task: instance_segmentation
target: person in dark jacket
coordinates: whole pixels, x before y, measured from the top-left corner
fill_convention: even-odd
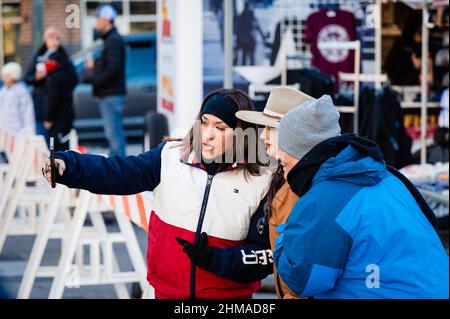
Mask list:
[[[444,163],[449,162],[449,128],[445,127],[438,127],[434,134],[434,140],[435,146],[431,150],[428,159],[427,163],[435,164],[439,162]]]
[[[435,215],[413,184],[392,167],[387,166],[380,149],[374,142],[352,134],[340,135],[339,114],[329,96],[324,96],[316,101],[308,102],[290,111],[281,119],[278,138],[280,150],[279,157],[290,187],[300,197],[285,224],[279,226],[280,235],[275,243],[274,259],[278,272],[287,285],[300,296],[319,298],[405,298],[449,298],[449,258],[433,226]]]
[[[78,83],[78,78],[75,69],[66,52],[61,46],[58,50],[50,54],[47,64],[53,65],[54,69],[47,77],[44,88],[44,126],[48,131],[48,136],[55,138],[55,150],[63,151],[69,149],[69,134],[73,126],[75,115],[73,104],[73,91]]]
[[[44,105],[45,83],[47,76],[52,70],[46,68],[45,63],[50,55],[61,47],[60,44],[60,32],[54,27],[50,27],[45,30],[43,38],[44,43],[33,56],[31,61],[24,76],[24,81],[33,87],[32,93],[36,122],[36,133],[43,136],[48,140],[48,134],[47,130],[44,126]]]
[[[273,272],[273,262],[268,233],[268,225],[264,222],[264,207],[272,173],[270,169],[258,160],[249,160],[250,144],[235,138],[234,129],[255,130],[257,125],[238,120],[234,114],[240,110],[254,110],[251,99],[242,91],[221,89],[213,92],[204,99],[195,125],[183,140],[163,142],[157,147],[141,155],[124,157],[119,156],[107,157],[71,152],[55,152],[59,175],[55,176],[57,182],[75,188],[86,189],[94,193],[126,195],[153,190],[153,205],[148,228],[147,279],[154,288],[156,298],[184,299],[189,298],[251,298],[252,294],[260,289],[262,279]],[[45,178],[50,181],[49,160],[44,167]],[[236,155],[239,145],[244,145],[243,159]],[[230,162],[222,160],[231,151],[235,155]]]
[[[110,5],[102,5],[96,13],[97,19],[97,28],[104,42],[104,47],[99,58],[94,61],[91,59],[86,59],[87,74],[84,81],[93,83],[93,95],[98,98],[99,103],[104,125],[105,134],[109,143],[110,155],[117,155],[124,156],[126,143],[123,125],[122,116],[126,92],[125,73],[125,47],[124,42],[114,25],[114,19],[117,14],[116,10]]]

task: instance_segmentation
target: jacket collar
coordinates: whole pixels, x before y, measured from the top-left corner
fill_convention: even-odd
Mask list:
[[[180,162],[194,167],[199,168],[205,171],[209,171],[207,165],[204,164],[196,153],[195,151],[189,149],[188,145],[184,146],[181,152],[180,158]],[[225,170],[226,171],[231,171],[237,169],[237,162],[234,162],[229,169]]]
[[[104,32],[101,36],[101,38],[104,40],[106,40],[111,34],[116,32],[116,27],[113,26],[110,30],[105,33]]]
[[[288,182],[294,192],[300,197],[307,193],[311,187],[314,177],[322,164],[332,157],[336,157],[343,149],[350,145],[363,155],[372,157],[375,161],[384,162],[384,158],[380,149],[376,143],[370,140],[351,134],[344,134],[326,140],[318,144],[312,149],[292,168],[287,177]]]
[[[315,177],[322,178],[325,176],[319,176],[318,172],[320,167],[332,157],[336,157],[343,151],[350,152],[348,145],[362,157],[370,158],[378,163],[378,166],[383,166],[386,170],[397,178],[402,182],[418,204],[422,212],[431,224],[434,225],[436,221],[436,217],[434,213],[423,197],[414,185],[404,176],[394,168],[385,164],[384,158],[381,150],[375,142],[352,134],[345,134],[324,141],[315,146],[310,152],[305,155],[289,173],[287,177],[288,182],[292,190],[300,197],[307,193],[311,187]],[[365,178],[371,178],[369,169]],[[371,177],[376,179],[376,176]],[[337,162],[339,159],[335,159]]]

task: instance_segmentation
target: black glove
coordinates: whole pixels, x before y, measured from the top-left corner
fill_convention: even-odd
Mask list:
[[[183,251],[188,255],[192,262],[198,266],[203,269],[208,270],[213,258],[214,254],[215,247],[206,247],[207,241],[207,233],[203,232],[200,238],[200,243],[195,245],[181,238],[175,237],[179,244],[183,246]]]

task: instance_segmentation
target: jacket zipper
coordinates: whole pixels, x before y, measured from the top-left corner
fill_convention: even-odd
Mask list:
[[[211,186],[214,175],[208,174],[207,179],[207,184],[205,190],[201,208],[200,214],[196,231],[194,244],[198,244],[200,240],[201,232],[202,227],[208,201]],[[196,299],[196,266],[192,261],[191,265],[190,288],[190,299]]]

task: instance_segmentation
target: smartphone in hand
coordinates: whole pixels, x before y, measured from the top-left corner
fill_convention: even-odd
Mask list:
[[[54,188],[56,187],[56,183],[55,179],[56,175],[56,167],[54,155],[54,139],[52,136],[50,139],[50,162],[51,168],[50,166],[51,172],[51,187]]]

